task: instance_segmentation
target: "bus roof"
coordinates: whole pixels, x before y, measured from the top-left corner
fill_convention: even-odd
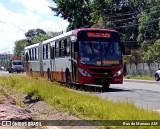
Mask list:
[[[58,39],[61,39],[65,37],[73,35],[77,36],[77,34],[79,31],[83,31],[87,30],[85,31],[90,30],[101,31],[114,32],[118,32],[115,30],[106,29],[96,28],[79,28],[81,29],[76,29],[62,34],[49,39],[42,42],[42,44],[46,44],[54,41]],[[35,44],[25,47],[25,49],[33,48],[38,46],[40,44],[38,43],[36,44]]]
[[[68,31],[70,32],[67,32],[57,36],[44,41],[43,42],[42,44],[44,44],[54,41],[58,39],[61,39],[65,37],[69,36],[73,34],[72,31]]]
[[[44,41],[43,42],[42,44],[46,44],[50,42],[54,41],[58,39],[61,39],[68,36],[73,35],[77,36],[77,34],[79,31],[88,30],[92,30],[101,31],[114,32],[118,32],[115,30],[104,29],[98,28],[79,28],[81,29],[76,29],[62,34],[57,36]]]
[[[78,31],[89,30],[93,30],[94,32],[94,30],[98,31],[102,31],[113,32],[118,32],[115,30],[106,29],[98,28],[79,28],[81,29],[77,29],[73,30],[73,32],[74,34],[80,32]]]
[[[31,48],[37,47],[39,44],[40,43],[38,43],[25,47],[25,50]]]

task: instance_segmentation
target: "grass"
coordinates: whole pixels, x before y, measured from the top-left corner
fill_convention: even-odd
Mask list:
[[[0,77],[0,84],[17,92],[25,93],[26,94],[31,95],[37,99],[46,101],[47,103],[51,105],[58,110],[63,111],[69,112],[71,114],[77,116],[82,119],[95,120],[158,120],[160,119],[160,115],[158,113],[151,111],[146,111],[146,110],[135,107],[133,103],[121,102],[112,102],[98,98],[97,96],[90,95],[79,93],[76,92],[63,87],[60,87],[59,84],[49,82],[43,79],[40,79],[36,80],[29,77],[19,76],[11,76],[11,77],[4,78],[6,77]],[[137,129],[153,129],[151,128],[156,129],[156,126],[151,127],[143,126],[140,127],[136,126],[123,126],[117,128],[120,129],[126,129],[130,128]]]
[[[129,75],[125,76],[125,79],[132,79],[145,80],[154,80],[156,79],[152,76],[142,75],[134,75],[136,76],[132,75]]]
[[[0,104],[2,100],[3,101],[7,96],[7,95],[1,88],[0,91]]]

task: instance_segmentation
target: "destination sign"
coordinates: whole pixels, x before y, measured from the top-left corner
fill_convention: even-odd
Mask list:
[[[95,37],[100,38],[98,37],[105,38],[110,38],[111,36],[111,34],[109,33],[98,33],[92,32],[88,32],[87,35],[89,37]]]

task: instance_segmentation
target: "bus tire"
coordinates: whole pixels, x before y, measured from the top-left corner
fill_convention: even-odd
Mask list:
[[[51,73],[49,67],[47,70],[47,75],[49,80],[51,80]]]
[[[70,73],[69,69],[66,69],[66,74],[65,72],[66,76],[66,82],[69,86],[71,83]]]
[[[32,76],[33,75],[32,70],[32,68],[30,68],[30,75]]]
[[[102,84],[102,89],[104,92],[109,90],[109,88],[110,84]]]

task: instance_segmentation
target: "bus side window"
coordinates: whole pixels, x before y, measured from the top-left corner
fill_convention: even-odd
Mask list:
[[[64,56],[67,56],[67,39],[65,39],[64,42]]]
[[[32,55],[31,53],[32,57],[32,60],[34,60],[34,49],[32,47]]]
[[[48,44],[48,59],[50,59],[50,44]]]
[[[37,59],[37,54],[36,56],[37,51],[36,47],[34,52],[36,53],[34,53],[35,59],[36,61]]]
[[[48,59],[48,43],[46,46],[46,52],[45,50],[46,54],[46,59]]]
[[[43,59],[45,59],[45,47],[43,45]]]
[[[53,45],[51,48],[50,46],[50,58],[53,59],[55,58],[54,50],[55,51],[54,46]]]
[[[62,55],[61,50],[62,48],[61,41],[59,41],[59,57],[63,56]]]
[[[39,57],[38,52],[39,54],[38,48],[36,48],[36,56],[38,61]]]
[[[61,43],[61,57],[62,57],[66,56],[64,54],[64,40],[62,40]]]
[[[31,60],[31,49],[29,49],[29,60]]]
[[[55,47],[56,45],[55,52],[55,57],[59,57],[59,42],[55,42]]]
[[[71,56],[71,41],[69,37],[67,40],[67,45],[66,50],[67,56]]]

